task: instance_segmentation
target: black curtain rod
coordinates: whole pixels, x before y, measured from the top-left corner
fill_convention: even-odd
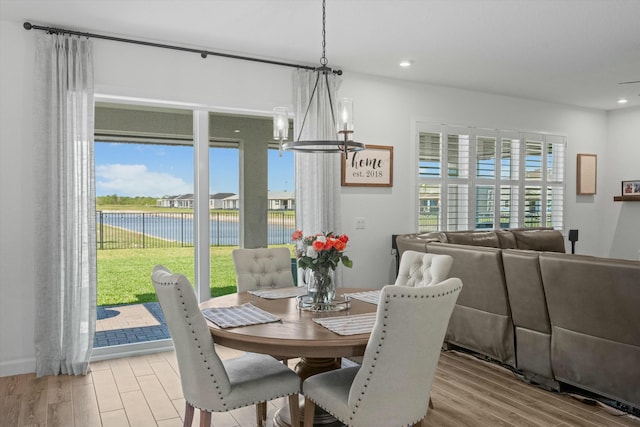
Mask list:
[[[152,42],[116,37],[92,33],[82,32],[66,29],[34,25],[29,22],[24,22],[23,27],[27,30],[33,29],[46,31],[52,34],[67,34],[100,39],[141,45],[155,47],[200,54],[203,59],[210,55],[242,60],[250,61],[282,66],[311,70],[315,70],[316,67],[257,58],[218,52],[178,46]],[[343,70],[331,70],[334,74],[341,75]]]

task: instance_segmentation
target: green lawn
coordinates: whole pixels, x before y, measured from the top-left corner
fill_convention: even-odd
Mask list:
[[[194,280],[194,247],[182,248],[115,249],[97,251],[98,298],[96,303],[100,306],[126,304],[133,304],[157,301],[150,276],[153,268],[156,264],[161,264],[169,268],[172,272],[184,274],[193,284]],[[231,254],[235,246],[210,247],[211,279],[211,297],[236,292],[236,279]]]
[[[157,301],[150,276],[154,265],[162,264],[175,273],[184,274],[194,284],[194,247],[163,247],[161,239],[157,239],[147,236],[146,241],[152,247],[142,248],[140,233],[121,230],[116,233],[108,233],[111,239],[103,243],[104,249],[97,249],[97,306],[134,304]],[[211,246],[210,257],[211,297],[236,292],[236,276],[230,252],[237,246]],[[273,245],[274,247],[283,246],[292,249],[293,245]],[[113,227],[103,225],[105,233]],[[98,230],[98,243],[102,240]],[[109,249],[110,247],[125,248],[127,249]],[[149,210],[158,211],[158,209],[149,208]],[[170,212],[177,212],[174,208]]]

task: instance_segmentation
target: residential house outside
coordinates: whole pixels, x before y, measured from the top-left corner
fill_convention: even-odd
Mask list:
[[[280,191],[278,192],[268,192],[268,210],[295,210],[295,192]],[[217,193],[209,196],[209,209],[239,210],[239,195],[232,193]],[[157,200],[157,206],[162,207],[187,208],[193,208],[194,202],[194,194],[185,194],[181,195],[164,196]]]
[[[235,193],[215,193],[217,194],[210,195],[209,202],[209,208],[212,209],[223,209],[224,207],[224,203],[223,202],[225,198],[230,197],[235,195]]]
[[[268,193],[268,210],[295,210],[295,192],[279,191],[272,191]]]

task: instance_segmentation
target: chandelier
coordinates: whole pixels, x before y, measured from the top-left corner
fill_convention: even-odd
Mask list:
[[[329,75],[333,73],[340,75],[340,70],[335,71],[327,65],[328,61],[326,57],[326,32],[325,28],[326,14],[326,0],[322,1],[322,56],[320,60],[320,66],[314,69],[315,81],[308,104],[305,111],[297,138],[289,142],[285,142],[288,137],[288,111],[286,107],[274,107],[273,121],[274,139],[280,141],[280,153],[284,150],[312,153],[343,153],[347,159],[349,153],[366,149],[364,144],[353,140],[353,101],[348,98],[341,98],[336,105],[331,93],[329,81]],[[318,102],[318,97],[324,97],[329,109],[327,128],[335,130],[335,138],[302,140],[301,138],[313,104]],[[318,87],[326,88],[326,93]]]

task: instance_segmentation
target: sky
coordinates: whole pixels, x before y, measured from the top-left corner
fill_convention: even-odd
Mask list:
[[[134,197],[139,196],[159,198],[166,195],[175,195],[193,193],[194,169],[193,148],[189,146],[95,142],[95,153],[96,196],[114,195]],[[239,193],[239,170],[238,149],[212,148],[210,152],[210,194],[222,192]],[[294,191],[294,166],[293,153],[285,151],[281,158],[276,150],[269,150],[268,191]]]

